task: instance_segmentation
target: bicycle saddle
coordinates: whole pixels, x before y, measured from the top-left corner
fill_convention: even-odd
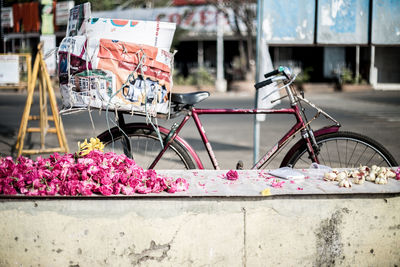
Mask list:
[[[193,105],[209,97],[210,93],[206,91],[200,91],[202,92],[184,93],[183,94],[177,93],[172,93],[171,96],[171,101],[175,103],[180,104]]]

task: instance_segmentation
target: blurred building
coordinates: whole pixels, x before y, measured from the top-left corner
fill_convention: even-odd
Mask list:
[[[264,0],[262,13],[255,3],[243,3],[240,11],[229,3],[238,1],[222,1],[222,7],[205,0],[174,0],[172,6],[160,8],[135,8],[98,12],[92,12],[92,16],[123,19],[144,20],[158,20],[177,23],[176,37],[173,45],[178,51],[175,60],[177,69],[185,76],[194,69],[202,67],[214,73],[216,68],[216,52],[217,14],[219,9],[225,12],[224,31],[224,55],[225,75],[228,80],[241,79],[245,74],[240,65],[244,63],[239,58],[241,46],[247,49],[249,43],[255,44],[256,28],[256,16],[247,16],[252,19],[250,30],[251,40],[246,37],[249,30],[248,21],[244,21],[237,15],[245,9],[252,11],[254,15],[258,12],[263,15],[262,23],[263,35],[267,42],[274,66],[287,65],[307,73],[309,82],[328,82],[342,80],[364,80],[372,84],[375,88],[400,89],[400,0],[319,0],[315,1],[305,0]],[[14,51],[21,47],[29,47],[39,35],[35,18],[31,18],[34,8],[30,7],[29,19],[19,13],[14,14],[13,26],[4,26],[4,41],[3,46],[6,51]],[[61,19],[66,13],[56,11],[68,8],[67,2],[59,2],[54,8],[54,32],[58,44],[65,33],[65,20]],[[250,49],[250,53],[246,50],[246,58],[256,53]]]

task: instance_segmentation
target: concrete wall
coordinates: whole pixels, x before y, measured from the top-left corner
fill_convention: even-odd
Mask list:
[[[0,266],[219,266],[329,266],[397,266],[400,262],[400,197],[388,195],[371,195],[367,197],[353,196],[287,196],[259,198],[173,198],[87,199],[2,199],[0,206]]]

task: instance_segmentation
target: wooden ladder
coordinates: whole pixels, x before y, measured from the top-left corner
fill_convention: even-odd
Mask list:
[[[28,85],[28,94],[24,111],[22,117],[16,144],[16,149],[18,152],[18,156],[23,155],[44,154],[48,153],[61,152],[68,153],[69,151],[66,137],[61,119],[59,115],[55,94],[51,82],[50,77],[47,71],[46,64],[43,57],[42,46],[42,42],[38,46],[38,52],[35,59],[32,75],[32,77]],[[25,137],[27,132],[32,133],[40,133],[40,137],[41,145],[40,149],[23,149]],[[34,92],[36,85],[36,81],[39,76],[39,93],[40,97],[39,104],[40,110],[39,115],[30,115]],[[56,133],[60,147],[52,148],[45,148],[45,138],[48,133]],[[28,120],[39,120],[39,127],[32,127],[28,128]],[[51,106],[52,116],[49,116],[47,109],[47,94],[48,94],[50,106]],[[49,127],[49,121],[53,121],[55,127]]]

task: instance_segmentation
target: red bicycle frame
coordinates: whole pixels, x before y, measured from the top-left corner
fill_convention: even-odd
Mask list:
[[[207,114],[208,115],[237,114],[291,114],[295,116],[296,122],[286,134],[263,156],[259,160],[251,169],[257,169],[263,166],[290,138],[307,127],[306,123],[300,113],[300,109],[298,105],[292,105],[291,108],[275,109],[198,109],[194,107],[188,110],[186,115],[178,126],[173,129],[169,132],[164,127],[163,129],[170,137],[161,151],[151,165],[150,168],[154,168],[155,166],[174,139],[178,138],[182,143],[183,139],[179,138],[179,133],[189,119],[193,117],[194,121],[210,159],[213,165],[214,169],[219,170],[219,165],[201,122],[199,115]],[[311,157],[314,162],[319,162],[313,148],[310,138],[307,134],[302,135],[304,140],[305,140]],[[192,147],[185,142],[183,142],[190,154],[191,154],[197,165],[200,169],[204,168],[201,161]],[[337,128],[328,131],[328,132],[337,131],[338,126]]]

